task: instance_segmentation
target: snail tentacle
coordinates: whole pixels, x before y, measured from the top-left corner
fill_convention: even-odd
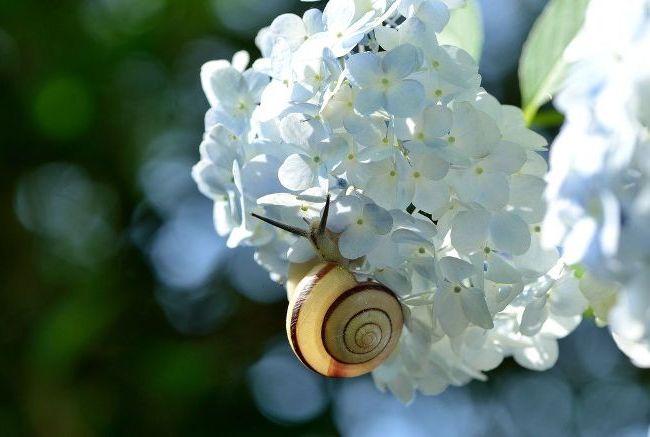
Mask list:
[[[284,230],[298,236],[309,238],[309,232],[305,230],[274,220],[264,216],[259,215],[255,213],[251,213],[252,216],[274,226]]]

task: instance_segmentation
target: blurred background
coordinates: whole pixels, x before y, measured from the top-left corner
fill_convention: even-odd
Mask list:
[[[258,29],[283,12],[301,13],[311,5],[293,0],[62,0],[51,3],[33,0],[1,0],[0,5],[0,215],[2,284],[0,288],[0,436],[231,435],[441,435],[562,435],[647,436],[650,419],[650,375],[634,368],[616,349],[607,332],[586,321],[572,336],[561,341],[558,366],[544,374],[524,370],[509,361],[489,375],[489,381],[451,389],[437,397],[420,397],[408,407],[375,389],[369,376],[346,381],[323,379],[304,369],[292,355],[284,337],[285,295],[254,262],[248,249],[228,250],[212,229],[211,202],[199,194],[189,174],[197,159],[207,104],[199,84],[200,65],[211,59],[228,58],[243,48],[258,56],[252,41]],[[519,104],[516,66],[523,41],[544,0],[483,0],[482,5],[486,38],[481,67],[485,88],[506,103]]]

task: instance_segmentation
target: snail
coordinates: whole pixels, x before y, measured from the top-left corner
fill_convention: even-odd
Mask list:
[[[289,302],[286,320],[286,329],[289,342],[296,356],[307,367],[316,372],[329,377],[355,377],[371,371],[385,361],[397,345],[403,325],[402,307],[394,293],[381,283],[373,281],[359,282],[350,269],[350,262],[341,256],[338,249],[338,235],[326,228],[330,199],[328,194],[320,219],[309,222],[309,230],[304,230],[252,213],[255,217],[272,225],[309,240],[319,257],[301,264],[290,263],[286,285]]]

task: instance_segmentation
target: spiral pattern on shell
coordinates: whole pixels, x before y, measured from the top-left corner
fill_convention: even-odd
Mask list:
[[[327,376],[350,377],[369,372],[386,359],[398,342],[403,322],[401,306],[392,291],[380,283],[372,282],[358,283],[352,274],[342,267],[332,263],[320,263],[310,270],[298,284],[290,300],[287,318],[287,332],[292,348],[300,360],[308,367],[317,372]]]

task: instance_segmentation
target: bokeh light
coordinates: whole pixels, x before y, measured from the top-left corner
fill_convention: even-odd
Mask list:
[[[18,49],[15,41],[7,32],[0,28],[0,74],[6,73],[7,74],[15,74],[18,67]]]
[[[226,249],[225,242],[213,232],[211,209],[204,202],[190,201],[178,206],[178,212],[160,228],[153,239],[150,254],[154,268],[161,282],[171,287],[184,288],[198,287],[205,282],[218,264],[222,259]]]
[[[40,235],[47,240],[48,250],[66,260],[88,266],[105,258],[114,251],[117,237],[113,223],[116,217],[117,199],[109,187],[91,181],[85,171],[76,166],[65,163],[51,163],[36,169],[23,177],[18,186],[15,199],[16,214],[23,225],[31,231]]]
[[[236,248],[231,255],[227,271],[233,284],[241,294],[256,302],[267,303],[282,301],[286,302],[286,291],[281,285],[276,283],[271,280],[267,271],[259,267],[255,262],[253,258],[253,250],[249,248]]]
[[[323,412],[327,405],[329,397],[326,390],[324,379],[310,371],[297,362],[287,345],[283,344],[272,349],[249,369],[249,385],[256,403],[261,412],[273,420],[284,422],[304,422],[312,419]]]
[[[86,0],[81,5],[80,12],[84,26],[90,34],[107,43],[115,43],[123,39],[142,33],[151,28],[155,19],[162,11],[165,5],[165,0],[142,0],[135,2],[127,0]]]
[[[80,79],[69,76],[64,76],[47,79],[36,92],[33,105],[33,114],[35,123],[38,129],[47,137],[60,140],[69,140],[84,133],[89,127],[94,111],[94,102],[87,85]]]
[[[295,3],[290,0],[240,0],[236,1],[224,0],[212,0],[212,4],[213,10],[220,24],[236,34],[250,35],[256,33],[258,29],[269,24],[276,15],[278,11],[289,10],[295,7]]]

